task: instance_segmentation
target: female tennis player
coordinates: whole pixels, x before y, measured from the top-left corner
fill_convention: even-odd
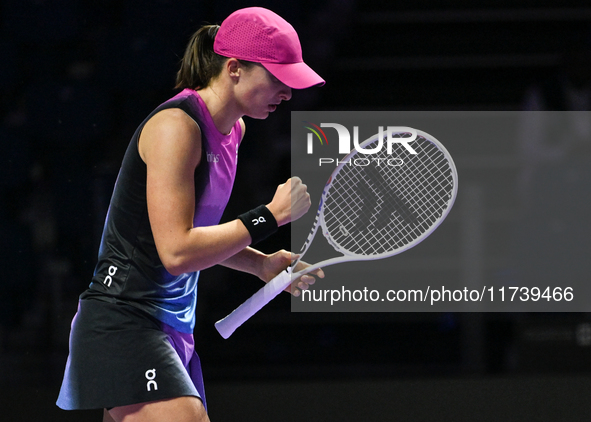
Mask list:
[[[265,255],[249,246],[274,233],[277,228],[302,216],[311,204],[305,185],[295,177],[278,187],[272,200],[225,224],[218,224],[230,195],[235,175],[238,148],[246,130],[242,116],[264,119],[282,102],[291,99],[291,90],[323,84],[324,80],[303,62],[298,36],[292,26],[273,12],[262,8],[248,8],[235,11],[221,25],[203,26],[190,40],[177,77],[177,87],[184,90],[154,110],[138,128],[127,149],[113,193],[100,247],[98,263],[90,287],[80,297],[78,311],[72,323],[69,356],[57,405],[64,409],[104,408],[104,421],[209,421],[199,359],[194,350],[193,334],[199,270],[220,264],[256,275],[267,282],[291,264],[292,256],[287,250]],[[314,277],[308,276],[296,281],[296,292],[314,282]]]

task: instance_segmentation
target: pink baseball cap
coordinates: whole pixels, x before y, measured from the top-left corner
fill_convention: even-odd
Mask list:
[[[289,87],[296,89],[302,89],[317,85],[324,85],[325,81],[303,61],[300,41],[294,28],[285,20],[270,10],[259,7],[251,7],[238,10],[227,17],[221,24],[214,41],[214,52],[222,56],[235,58],[259,63],[278,79]]]

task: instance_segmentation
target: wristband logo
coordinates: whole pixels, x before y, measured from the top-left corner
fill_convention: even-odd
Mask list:
[[[261,217],[253,219],[252,220],[253,225],[255,226],[259,224],[267,222],[266,221],[265,219],[262,215]]]

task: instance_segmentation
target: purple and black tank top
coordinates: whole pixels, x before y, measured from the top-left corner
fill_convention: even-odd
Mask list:
[[[88,290],[82,294],[81,299],[92,297],[109,301],[122,301],[145,311],[154,317],[181,332],[192,333],[195,323],[195,313],[199,272],[187,273],[176,276],[169,273],[163,265],[157,252],[148,216],[146,196],[146,166],[138,152],[138,140],[146,121],[163,109],[178,108],[187,113],[200,126],[202,137],[202,157],[195,173],[196,208],[193,227],[217,225],[227,204],[235,178],[238,148],[243,134],[237,121],[230,134],[225,136],[218,131],[204,102],[195,90],[186,89],[154,110],[136,130],[125,154],[111,200],[103,232],[95,274]]]

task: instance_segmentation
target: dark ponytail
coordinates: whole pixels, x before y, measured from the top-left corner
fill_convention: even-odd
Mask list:
[[[220,74],[226,58],[215,53],[213,49],[214,40],[220,25],[205,25],[198,30],[191,38],[185,51],[176,80],[176,88],[182,88],[201,89],[207,87],[211,81]]]

